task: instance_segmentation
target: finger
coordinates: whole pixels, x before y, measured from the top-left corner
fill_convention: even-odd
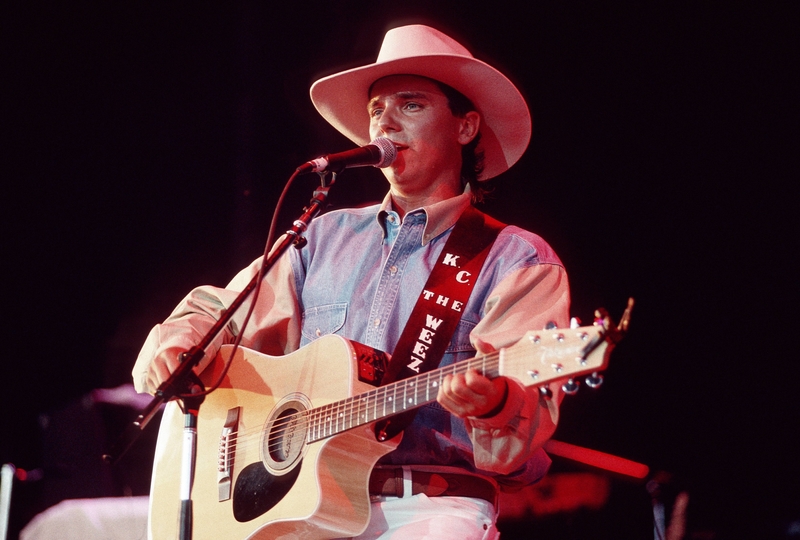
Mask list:
[[[486,395],[490,393],[494,388],[493,381],[474,370],[468,370],[465,376],[465,383],[470,390],[475,394]]]
[[[447,410],[453,414],[460,417],[474,416],[478,414],[486,408],[486,398],[480,394],[473,391],[467,381],[468,376],[464,374],[447,375],[437,397],[438,402]]]
[[[455,414],[458,414],[464,402],[458,395],[454,387],[459,384],[453,380],[456,378],[452,375],[448,375],[443,378],[437,397],[437,401],[446,409]]]
[[[455,402],[461,405],[465,405],[470,403],[475,400],[478,395],[472,390],[465,374],[455,374],[451,376],[447,390],[447,396]]]

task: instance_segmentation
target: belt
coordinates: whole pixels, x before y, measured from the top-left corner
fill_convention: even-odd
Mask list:
[[[430,497],[435,496],[454,496],[479,498],[487,501],[497,506],[498,489],[495,481],[486,477],[471,474],[445,471],[439,470],[411,469],[398,466],[376,466],[372,471],[369,481],[369,495],[404,497],[405,491],[404,484],[411,482],[411,495],[424,494]],[[411,477],[404,477],[404,472]]]

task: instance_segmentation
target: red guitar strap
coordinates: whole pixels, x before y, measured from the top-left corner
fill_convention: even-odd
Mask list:
[[[504,228],[504,224],[469,206],[458,219],[431,273],[399,339],[381,383],[383,385],[428,371],[437,367],[449,344],[487,256],[499,232]],[[376,432],[380,440],[386,440],[395,436],[413,420],[416,409],[376,423]]]

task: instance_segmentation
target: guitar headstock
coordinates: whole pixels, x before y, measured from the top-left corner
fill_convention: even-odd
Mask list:
[[[527,332],[515,345],[501,351],[499,368],[500,374],[516,379],[526,386],[541,386],[556,380],[566,380],[563,389],[568,393],[574,393],[577,389],[576,377],[588,374],[587,384],[593,387],[601,385],[602,378],[596,373],[606,368],[612,348],[621,340],[628,328],[634,299],[629,299],[628,305],[618,325],[613,323],[605,310],[600,309],[595,312],[596,318],[593,325],[562,329],[558,328]]]

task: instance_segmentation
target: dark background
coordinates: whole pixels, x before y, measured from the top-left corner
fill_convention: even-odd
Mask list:
[[[125,384],[145,334],[196,284],[223,284],[262,251],[275,201],[291,171],[307,159],[353,146],[317,115],[306,92],[317,77],[374,61],[385,30],[401,23],[427,22],[457,38],[477,56],[510,75],[527,98],[533,115],[533,139],[525,157],[500,179],[486,211],[545,236],[562,258],[572,279],[574,315],[587,322],[601,305],[618,318],[629,295],[637,299],[630,333],[614,353],[602,388],[567,398],[557,439],[635,460],[674,475],[676,487],[691,491],[690,524],[697,538],[783,538],[800,518],[797,384],[800,377],[796,348],[797,167],[798,75],[798,10],[796,2],[416,2],[177,2],[73,1],[0,7],[2,213],[4,322],[0,459],[29,470],[43,467],[42,423],[94,389]],[[378,201],[387,187],[379,171],[354,168],[341,175],[331,202],[338,207]],[[42,504],[28,484],[17,489],[14,511],[18,523]],[[294,187],[283,223],[297,214],[316,183],[311,175]]]

